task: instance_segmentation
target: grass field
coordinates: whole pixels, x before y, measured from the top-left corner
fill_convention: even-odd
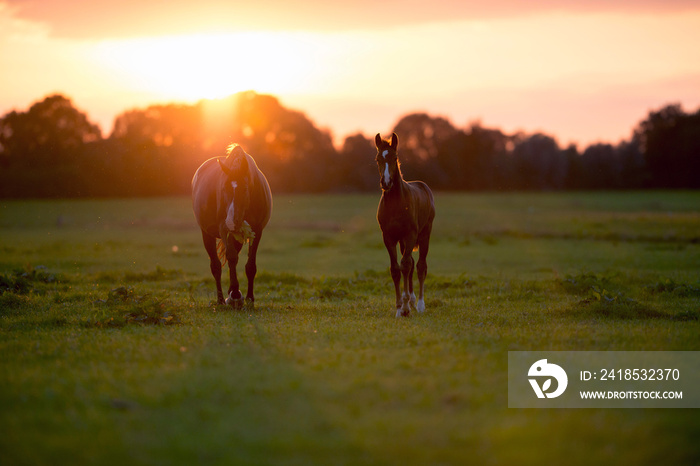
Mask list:
[[[436,194],[437,213],[428,263],[426,314],[394,319],[392,283],[375,213],[379,195],[278,196],[259,251],[255,309],[234,310],[213,304],[214,285],[188,199],[37,201],[0,201],[0,462],[4,465],[37,464],[596,464],[700,464],[700,417],[695,409],[508,409],[507,357],[510,350],[700,350],[700,192],[639,193],[493,194]]]

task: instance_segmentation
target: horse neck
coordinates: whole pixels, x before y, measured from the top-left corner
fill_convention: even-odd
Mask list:
[[[388,200],[400,200],[405,198],[408,191],[408,185],[403,178],[400,170],[397,170],[396,178],[390,190],[383,193],[383,196]]]

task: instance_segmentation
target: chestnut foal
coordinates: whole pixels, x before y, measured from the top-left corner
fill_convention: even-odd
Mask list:
[[[381,229],[384,243],[390,257],[390,268],[396,295],[396,317],[409,315],[411,306],[419,312],[425,311],[424,284],[427,273],[427,257],[433,220],[435,216],[434,200],[430,188],[421,181],[404,182],[400,171],[397,152],[398,136],[393,132],[390,142],[383,140],[378,133],[374,139],[378,151],[376,158],[382,192],[377,214],[377,219]],[[419,252],[417,271],[419,283],[419,295],[417,303],[413,288],[414,261],[411,253],[417,248]],[[400,266],[397,260],[396,246],[398,242],[402,256]],[[403,276],[403,294],[401,294],[400,280]]]

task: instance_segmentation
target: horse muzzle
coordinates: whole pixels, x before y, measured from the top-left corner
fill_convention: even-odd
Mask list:
[[[244,219],[244,209],[239,208],[237,210],[232,202],[229,206],[225,220],[226,228],[230,231],[238,231],[242,226]]]
[[[237,232],[241,230],[244,221],[242,217],[240,218],[236,218],[232,219],[227,217],[225,224],[227,229],[232,232]]]
[[[225,224],[229,231],[236,231],[236,226],[233,220],[229,218],[227,218],[225,222]]]

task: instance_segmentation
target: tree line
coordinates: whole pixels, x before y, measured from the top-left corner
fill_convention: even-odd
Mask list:
[[[274,192],[299,192],[312,193],[378,190],[378,176],[374,160],[374,135],[355,134],[346,137],[341,147],[334,147],[330,132],[317,128],[303,113],[285,108],[275,97],[248,91],[218,100],[204,100],[192,105],[170,104],[130,110],[118,115],[108,138],[64,95],[51,95],[32,105],[26,112],[11,111],[0,119],[0,198],[144,196],[189,194],[192,174],[205,159],[224,154],[229,143],[236,142],[252,155],[265,173]],[[554,138],[545,134],[510,134],[475,123],[460,129],[444,118],[416,112],[402,117],[392,130],[400,138],[399,155],[405,179],[422,179],[437,190],[484,191],[549,190],[700,189],[700,110],[688,114],[676,103],[651,112],[634,128],[630,139],[616,144],[593,144],[580,151],[576,146],[560,147]]]

